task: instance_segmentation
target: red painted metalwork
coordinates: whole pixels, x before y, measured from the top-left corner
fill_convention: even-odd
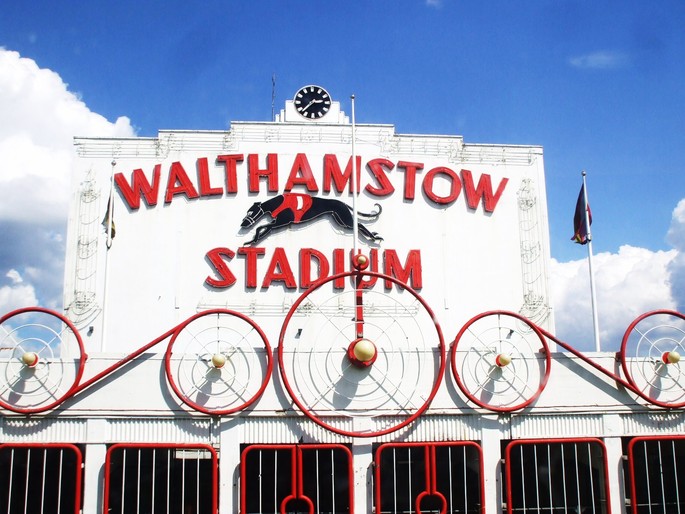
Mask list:
[[[646,313],[640,316],[629,326],[624,335],[622,342],[621,351],[616,355],[621,361],[623,370],[629,380],[626,380],[592,360],[585,355],[568,344],[562,341],[549,332],[539,327],[538,330],[545,336],[592,367],[614,380],[618,384],[648,402],[663,408],[680,408],[685,406],[685,402],[672,403],[666,402],[662,402],[641,391],[635,384],[629,372],[627,362],[629,357],[626,353],[626,344],[631,333],[638,323],[648,317],[658,314],[664,314],[673,316],[685,320],[685,316],[675,311],[665,310],[658,310]]]
[[[432,310],[421,296],[406,284],[391,276],[373,272],[350,271],[327,277],[315,283],[313,287],[304,293],[294,302],[283,323],[279,338],[278,352],[280,373],[285,387],[292,400],[305,415],[320,426],[337,434],[352,437],[373,437],[391,433],[409,425],[425,412],[434,398],[439,388],[446,364],[444,341],[441,328]],[[438,370],[434,378],[432,389],[421,406],[399,423],[384,429],[366,432],[340,429],[327,423],[312,412],[298,397],[292,385],[284,364],[284,338],[290,322],[299,306],[315,291],[325,285],[351,276],[356,279],[377,278],[390,282],[402,288],[417,300],[429,315],[436,331],[440,361]],[[333,344],[333,341],[326,341],[321,344]],[[345,342],[344,347],[348,347],[351,340]],[[367,290],[362,288],[361,293]],[[330,413],[335,416],[335,411]]]
[[[565,439],[561,438],[544,438],[540,439],[522,439],[513,441],[508,444],[505,450],[505,457],[503,465],[506,466],[506,482],[505,486],[506,508],[508,514],[514,514],[513,508],[512,489],[512,471],[510,467],[512,448],[522,445],[549,444],[572,444],[576,443],[581,444],[595,443],[601,447],[604,472],[603,480],[604,478],[607,512],[610,512],[610,505],[611,505],[609,484],[608,467],[606,457],[606,448],[604,443],[601,439],[595,438],[569,438]]]
[[[15,412],[23,414],[28,414],[42,412],[52,409],[68,398],[76,394],[78,388],[78,384],[82,376],[87,356],[84,349],[82,339],[77,329],[69,319],[62,315],[54,311],[39,307],[29,307],[15,310],[0,318],[0,326],[12,318],[23,314],[34,313],[40,313],[56,318],[67,327],[73,335],[78,346],[78,350],[79,354],[76,358],[77,367],[73,383],[70,386],[63,394],[45,405],[25,408],[16,406],[4,401],[0,400],[0,407]],[[35,366],[38,364],[38,358],[32,365]],[[5,379],[10,380],[10,377],[4,377]]]
[[[353,460],[351,450],[346,446],[339,444],[256,444],[247,446],[241,455],[240,474],[240,513],[247,513],[247,496],[250,490],[246,478],[247,460],[245,456],[248,452],[264,450],[269,451],[278,451],[289,450],[291,454],[290,477],[290,493],[281,500],[279,507],[280,514],[286,514],[288,502],[301,501],[307,504],[310,514],[314,514],[314,504],[311,498],[304,494],[303,457],[303,451],[330,450],[340,450],[346,454],[348,461],[348,473],[347,477],[349,510],[349,514],[354,514],[354,499]]]
[[[174,378],[171,364],[173,353],[173,347],[177,338],[190,323],[199,318],[204,316],[216,314],[226,314],[226,310],[211,310],[199,313],[191,317],[176,327],[168,346],[165,356],[165,370],[168,381],[174,391],[181,401],[195,410],[208,414],[221,415],[228,415],[242,410],[250,405],[262,395],[267,386],[273,371],[272,352],[271,347],[266,336],[260,327],[248,317],[236,312],[231,312],[230,314],[242,320],[258,333],[264,345],[265,350],[266,366],[261,384],[258,390],[250,397],[238,406],[224,409],[210,409],[190,399],[179,386],[177,382]]]
[[[68,319],[58,313],[44,308],[34,307],[16,310],[0,318],[0,325],[14,316],[29,312],[45,313],[55,317],[67,325],[74,334],[82,356],[79,360],[77,376],[73,384],[66,393],[47,405],[31,408],[23,408],[0,401],[0,407],[22,414],[29,414],[48,411],[70,398],[74,397],[84,390],[125,365],[166,339],[172,337],[166,352],[167,367],[167,376],[174,391],[178,395],[170,370],[168,368],[168,361],[172,353],[173,342],[175,338],[189,322],[201,316],[212,314],[224,314],[237,317],[248,323],[253,328],[257,330],[265,345],[267,358],[267,371],[259,391],[237,409],[230,409],[231,413],[245,408],[257,399],[263,392],[270,378],[273,367],[270,346],[264,334],[256,324],[244,315],[227,309],[216,309],[202,312],[193,316],[167,331],[147,344],[80,384],[87,356],[84,351],[81,337],[76,328]],[[215,412],[205,409],[188,401],[180,394],[180,399],[190,406],[206,413],[215,414]],[[224,415],[229,412],[219,412]]]
[[[628,468],[631,491],[631,505],[630,509],[633,514],[639,514],[638,506],[639,508],[637,494],[638,486],[643,485],[636,482],[634,463],[634,448],[636,444],[648,441],[664,442],[679,441],[685,441],[685,435],[673,435],[669,436],[642,436],[631,439],[627,446]]]
[[[478,406],[497,412],[508,412],[522,409],[528,406],[537,399],[544,389],[549,378],[551,365],[551,356],[542,330],[526,318],[516,313],[505,311],[488,311],[475,316],[462,327],[451,346],[450,358],[452,371],[457,384],[466,397]],[[476,395],[477,391],[471,391],[459,372],[456,360],[458,346],[464,335],[474,323],[488,316],[504,316],[513,318],[518,322],[529,328],[539,340],[541,347],[540,351],[543,355],[545,368],[536,389],[532,390],[528,397],[516,404],[500,406],[483,400]],[[502,364],[503,360],[499,354],[492,358],[492,366],[503,368]],[[482,345],[487,345],[491,341],[482,341]],[[484,389],[479,386],[479,390]]]
[[[619,385],[646,401],[652,404],[663,408],[672,409],[685,407],[685,401],[662,401],[657,398],[658,392],[654,394],[648,394],[654,389],[658,391],[658,386],[649,389],[647,393],[642,390],[636,380],[632,375],[629,364],[631,357],[628,353],[628,342],[631,335],[640,323],[650,317],[658,315],[666,315],[685,321],[685,315],[676,311],[666,310],[656,310],[644,314],[635,319],[628,327],[623,337],[620,351],[617,355],[620,359],[625,379],[594,361],[575,348],[564,342],[552,334],[518,314],[505,311],[491,311],[480,314],[471,319],[461,330],[455,339],[451,351],[452,369],[457,383],[464,394],[472,401],[482,407],[495,411],[510,411],[522,409],[529,405],[540,395],[546,384],[549,375],[550,357],[546,339],[553,341],[559,346],[580,359],[598,371],[611,378]],[[517,405],[504,408],[495,406],[481,401],[470,392],[461,379],[456,368],[455,357],[457,344],[462,336],[475,321],[490,315],[505,315],[514,317],[527,325],[541,338],[542,350],[546,354],[547,364],[547,369],[538,389],[528,400]],[[663,355],[673,353],[673,348],[668,348],[666,352],[655,345],[655,355],[644,357],[645,362],[651,363],[655,366],[677,367],[681,364],[676,356],[669,362]],[[685,333],[677,331],[681,338],[674,343],[678,348],[685,349]],[[683,373],[683,385],[676,381],[681,397],[685,396],[685,373]]]
[[[632,322],[627,329],[622,340],[620,355],[622,369],[630,385],[629,389],[639,396],[653,404],[665,408],[680,408],[685,407],[685,401],[662,401],[657,398],[660,390],[657,384],[649,388],[648,393],[644,393],[637,380],[631,371],[629,351],[628,347],[631,334],[635,331],[642,334],[637,328],[640,323],[651,317],[662,315],[670,316],[685,321],[685,314],[670,310],[655,310],[641,315]],[[675,368],[679,370],[678,360],[672,363],[668,357],[673,352],[673,347],[660,349],[657,341],[651,341],[652,347],[649,353],[643,357],[635,356],[636,359],[642,359],[644,365],[652,364],[655,368],[656,374],[655,381],[661,380],[656,366],[665,371]],[[685,346],[685,333],[679,332],[680,337],[678,341],[669,340],[669,344],[675,344],[682,351]],[[685,396],[685,372],[682,376],[683,384],[676,382],[682,391],[681,397]],[[651,385],[651,379],[644,377],[646,382]]]
[[[383,450],[393,448],[423,448],[425,456],[425,467],[424,472],[426,484],[425,489],[418,494],[415,501],[415,510],[418,514],[422,514],[421,503],[426,497],[438,497],[441,501],[440,514],[446,514],[448,503],[443,493],[437,490],[437,479],[438,471],[445,473],[444,469],[438,470],[436,463],[436,447],[450,447],[459,448],[467,446],[477,450],[479,457],[479,485],[480,513],[485,514],[485,493],[482,448],[477,443],[470,441],[462,441],[460,442],[421,442],[399,443],[386,443],[379,446],[375,454],[375,499],[376,511],[380,512],[382,501],[381,478],[383,470],[381,463],[380,455]]]
[[[78,514],[81,512],[82,480],[82,475],[83,459],[81,451],[76,445],[65,443],[7,443],[5,444],[0,444],[0,451],[4,448],[20,448],[44,450],[45,449],[59,449],[72,451],[75,455],[76,460],[75,464],[76,472],[72,483],[75,501],[74,504],[74,514]],[[64,484],[69,484],[69,480],[60,482],[60,487]]]
[[[122,449],[132,449],[130,450],[145,449],[190,450],[201,450],[209,452],[211,456],[212,464],[211,468],[212,484],[211,513],[217,512],[218,506],[218,457],[216,451],[212,446],[201,444],[177,444],[155,443],[140,443],[136,444],[124,443],[111,445],[107,451],[105,463],[104,478],[103,505],[103,512],[110,512],[109,508],[110,488],[110,478],[112,454],[115,450]]]

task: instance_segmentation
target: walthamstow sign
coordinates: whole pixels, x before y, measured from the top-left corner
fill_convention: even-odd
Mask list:
[[[316,168],[306,153],[297,153],[294,158],[277,154],[233,154],[216,156],[211,169],[209,157],[200,157],[195,161],[196,173],[188,172],[193,169],[175,160],[166,171],[166,180],[162,180],[162,164],[156,164],[149,177],[142,168],[134,169],[129,181],[121,172],[114,175],[115,184],[123,199],[131,210],[139,209],[142,199],[151,208],[161,200],[167,205],[180,196],[188,200],[237,194],[246,180],[248,193],[276,193],[300,188],[310,193],[330,193],[334,191],[341,193],[348,190],[352,172],[351,157],[344,157],[345,167],[341,167],[341,160],[336,154],[326,154]],[[401,177],[400,191],[406,201],[414,201],[419,190],[423,192],[428,201],[442,206],[454,203],[463,191],[468,207],[476,210],[481,201],[485,212],[493,212],[508,182],[508,178],[502,178],[495,188],[489,173],[475,177],[470,170],[462,169],[457,171],[446,166],[433,167],[425,171],[424,162],[395,161],[384,158],[376,158],[365,161],[363,168],[368,171],[366,183],[361,180],[362,158],[357,155],[357,193],[361,188],[371,196],[381,198],[395,194],[397,189],[390,177]],[[448,187],[435,187],[438,180]],[[315,177],[313,169],[318,170],[319,180]]]
[[[352,253],[339,247],[325,253],[317,248],[300,248],[295,260],[281,247],[273,249],[256,246],[276,230],[307,222],[317,217],[328,217],[331,223],[348,231],[352,229],[350,206],[341,200],[333,199],[332,194],[349,192],[352,175],[352,157],[333,154],[311,156],[307,154],[249,153],[196,158],[194,163],[175,161],[167,165],[155,164],[150,171],[136,167],[128,177],[121,173],[114,174],[114,183],[122,199],[133,214],[145,205],[149,208],[181,200],[189,202],[203,198],[236,197],[247,192],[257,200],[242,220],[235,219],[234,226],[255,231],[253,238],[235,249],[224,246],[209,249],[204,256],[210,269],[204,284],[215,289],[227,289],[239,283],[237,276],[244,275],[243,286],[248,289],[268,288],[275,284],[288,289],[308,289],[316,280],[347,271]],[[508,183],[509,178],[501,178],[496,184],[488,173],[476,174],[467,169],[456,170],[447,166],[427,166],[422,162],[395,160],[379,157],[366,160],[357,155],[356,190],[374,198],[381,199],[401,194],[403,209],[420,198],[434,207],[444,208],[454,204],[462,195],[468,208],[474,212],[481,205],[485,213],[493,213]],[[408,249],[402,256],[394,249],[371,248],[366,252],[370,259],[370,271],[379,271],[420,290],[423,282],[420,249]],[[360,225],[360,237],[370,243],[383,241],[383,235]],[[381,204],[376,203],[376,211],[365,214],[376,222],[382,211]],[[343,279],[332,282],[335,289],[345,288]],[[385,213],[385,222],[401,223],[400,219],[387,218],[393,213]],[[326,208],[318,207],[320,212],[304,212],[325,203]],[[232,269],[232,262],[242,267],[242,274]],[[391,281],[385,281],[385,288],[393,288]],[[277,203],[279,208],[261,207]],[[293,270],[299,268],[299,281]]]

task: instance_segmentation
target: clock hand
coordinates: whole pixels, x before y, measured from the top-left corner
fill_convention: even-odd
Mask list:
[[[313,104],[323,103],[325,101],[322,99],[312,99],[303,109],[302,107],[302,111],[305,111],[309,109]]]

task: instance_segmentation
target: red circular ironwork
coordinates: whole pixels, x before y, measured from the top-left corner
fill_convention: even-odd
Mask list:
[[[253,320],[237,312],[223,309],[215,309],[196,314],[178,326],[171,337],[165,356],[165,369],[167,378],[175,394],[187,405],[200,412],[217,415],[227,415],[245,409],[262,395],[272,374],[273,367],[271,347],[263,331]]]
[[[287,314],[280,333],[278,351],[280,373],[285,387],[292,400],[307,417],[324,428],[338,434],[353,437],[373,437],[393,432],[407,426],[426,411],[437,392],[446,366],[446,358],[442,331],[431,309],[418,293],[394,277],[374,272],[350,271],[331,276],[319,281],[297,299]],[[347,352],[361,339],[369,339],[377,350],[372,365],[357,366]],[[400,291],[381,292],[374,290],[373,283],[384,281]],[[347,291],[335,291],[324,286],[342,287],[348,285]],[[353,277],[356,287],[349,288],[348,277]]]
[[[656,310],[641,315],[630,324],[623,337],[620,354],[622,369],[629,383],[637,395],[655,405],[665,408],[678,408],[685,407],[685,364],[679,356],[685,355],[685,314],[670,310]]]
[[[17,413],[28,414],[42,412],[52,409],[74,394],[83,373],[86,357],[81,337],[75,326],[65,316],[48,309],[37,307],[30,307],[13,311],[0,318],[0,407]]]
[[[480,407],[497,412],[508,412],[525,408],[538,398],[547,383],[550,374],[551,358],[545,337],[535,324],[519,314],[503,311],[492,311],[482,313],[474,317],[465,324],[456,337],[451,349],[451,365],[453,374],[460,389],[468,399]]]

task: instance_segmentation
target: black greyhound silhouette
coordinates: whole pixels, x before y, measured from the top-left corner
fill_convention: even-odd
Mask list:
[[[347,229],[353,229],[353,219],[352,208],[340,200],[314,197],[308,194],[292,193],[285,193],[263,202],[256,202],[250,207],[241,223],[241,228],[248,228],[256,224],[259,219],[267,213],[273,218],[271,222],[257,227],[254,238],[245,245],[253,245],[266,237],[274,230],[293,224],[306,223],[324,215],[329,215],[340,226]],[[364,236],[373,241],[383,241],[382,237],[358,223],[358,229]],[[374,222],[380,216],[382,209],[379,204],[375,204],[378,212],[368,213],[357,212],[359,216]]]

